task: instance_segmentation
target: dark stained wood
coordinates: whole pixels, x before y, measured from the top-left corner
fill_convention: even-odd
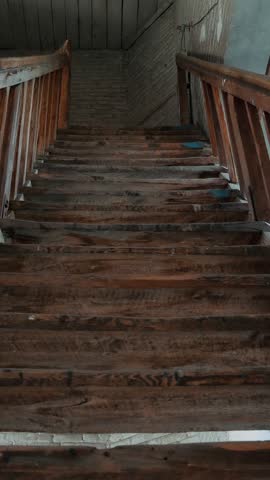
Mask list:
[[[22,94],[22,85],[18,85],[17,87],[13,87],[9,100],[8,109],[8,116],[6,119],[5,131],[3,143],[2,158],[3,164],[1,194],[1,216],[6,216],[9,206],[9,201],[12,195],[12,190],[14,178],[13,174],[15,165],[19,135],[19,128],[21,112]]]
[[[106,480],[110,479],[133,480],[151,479],[162,480],[166,477],[169,480],[175,480],[180,478],[184,480],[208,480],[218,472],[220,480],[264,480],[268,478],[270,473],[269,454],[270,447],[268,441],[258,443],[227,443],[196,445],[147,446],[123,447],[110,450],[98,450],[91,448],[17,448],[2,448],[0,452],[1,457],[0,472],[3,480],[10,480],[15,475],[22,480],[31,480],[37,477],[42,480],[47,480],[52,477],[56,480],[71,480],[78,478],[85,480],[91,478]]]
[[[209,62],[193,57],[178,53],[176,57],[176,62],[178,67],[191,72],[203,80],[220,89],[242,100],[247,101],[252,100],[253,105],[266,111],[270,113],[270,99],[269,97],[270,81],[268,76],[262,75],[215,63]]]
[[[220,429],[221,422],[229,430],[238,429],[260,429],[269,428],[269,410],[270,392],[269,385],[242,385],[233,387],[229,385],[212,388],[208,386],[182,387],[173,387],[169,388],[157,387],[49,387],[40,388],[15,386],[17,387],[1,387],[0,412],[1,430],[6,431],[16,430],[45,432],[51,431],[52,425],[55,433],[69,432],[74,433],[111,433],[116,431],[120,433],[146,432],[144,433],[200,431]]]
[[[46,59],[46,65],[37,78],[16,87],[7,96],[0,93],[0,116],[4,121],[1,131],[0,149],[14,156],[12,181],[19,195],[10,201],[9,217],[1,220],[0,271],[0,430],[8,431],[82,433],[163,432],[269,429],[270,406],[270,248],[266,198],[268,194],[267,99],[263,110],[257,111],[257,104],[227,92],[219,81],[219,71],[209,79],[202,76],[214,153],[198,128],[187,125],[176,128],[134,128],[120,129],[67,127],[70,72],[70,48],[68,42],[61,50]],[[9,141],[18,89],[23,90],[17,112],[19,128],[14,129],[12,148]],[[130,471],[113,470],[106,465],[107,478],[127,477]],[[260,79],[255,102],[261,103],[267,86]],[[80,3],[70,2],[74,14],[70,24],[81,14]],[[203,479],[198,468],[191,470],[182,462],[184,472]],[[254,91],[254,77],[245,78],[245,90]],[[241,81],[234,76],[230,81],[235,95]],[[94,24],[94,33],[101,42],[103,33]],[[157,461],[154,478],[164,478],[164,470],[159,474]],[[226,455],[226,480],[230,478],[229,461]],[[93,1],[94,10],[101,12],[102,4]],[[102,478],[102,471],[93,471],[92,478]],[[253,221],[252,206],[261,222]],[[131,469],[138,479],[146,476]],[[186,63],[181,72],[186,79]],[[239,480],[239,470],[231,478]],[[14,466],[10,459],[4,466]],[[81,475],[75,472],[73,480]]]
[[[212,224],[154,225],[149,226],[143,225],[130,226],[128,225],[116,226],[111,225],[101,226],[85,224],[74,224],[39,222],[16,220],[5,220],[0,223],[1,228],[6,238],[16,243],[30,244],[35,243],[39,244],[60,245],[89,245],[103,247],[132,248],[139,247],[152,248],[165,247],[174,249],[181,246],[196,245],[206,246],[219,245],[244,245],[261,243],[263,225],[255,223],[249,224],[244,223],[226,224]]]
[[[62,48],[53,54],[17,58],[13,57],[0,60],[0,110],[1,130],[0,134],[1,172],[1,195],[0,200],[1,216],[6,215],[9,204],[9,200],[17,197],[24,185],[28,173],[32,171],[37,151],[43,154],[48,146],[54,142],[59,121],[60,85],[60,77],[64,68],[69,76],[70,49],[67,41]],[[67,103],[66,92],[61,98],[60,118],[62,122],[66,113]],[[51,6],[40,0],[37,7],[50,12]],[[22,4],[14,0],[11,7],[18,13],[18,8],[23,8]],[[20,21],[24,21],[23,15]]]

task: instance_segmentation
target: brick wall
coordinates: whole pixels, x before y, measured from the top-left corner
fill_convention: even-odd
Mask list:
[[[121,51],[115,51],[103,50],[95,51],[73,51],[72,64],[71,99],[70,114],[70,121],[71,125],[77,124],[81,125],[110,126],[120,127],[125,125],[127,114],[127,90],[126,71],[125,54]]]
[[[166,126],[177,125],[179,121],[177,95],[177,76],[175,60],[175,56],[177,44],[176,39],[175,16],[175,6],[173,5],[146,31],[128,51],[128,99],[129,121],[130,125],[159,126]]]
[[[175,55],[177,47],[175,21],[175,6],[173,5],[142,35],[128,51],[77,51],[73,52],[70,119],[71,124],[83,124],[103,126],[176,126],[179,122],[177,91],[177,81]]]

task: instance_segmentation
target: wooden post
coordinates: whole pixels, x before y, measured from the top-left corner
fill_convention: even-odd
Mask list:
[[[63,52],[64,52],[68,55],[69,61],[63,68],[62,70],[60,90],[60,98],[58,118],[58,129],[64,129],[68,127],[68,115],[69,107],[70,85],[70,69],[71,47],[70,42],[66,42],[63,48]]]

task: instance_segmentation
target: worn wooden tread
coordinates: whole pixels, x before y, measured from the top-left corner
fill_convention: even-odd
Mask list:
[[[31,182],[33,186],[47,191],[58,192],[65,191],[72,188],[73,193],[86,193],[100,191],[113,193],[116,192],[135,192],[139,191],[151,193],[152,192],[164,192],[175,191],[176,187],[178,190],[219,189],[228,189],[228,181],[223,178],[191,178],[179,179],[176,181],[169,182],[165,180],[163,182],[158,180],[154,181],[150,183],[141,179],[141,181],[137,182],[130,180],[130,182],[111,182],[110,180],[98,182],[98,179],[90,181],[87,179],[83,181],[84,176],[82,174],[80,181],[75,182],[71,175],[69,178],[55,178],[52,174],[51,178],[41,178],[37,175],[31,175]]]
[[[35,243],[39,244],[62,245],[86,245],[94,247],[129,248],[172,248],[192,246],[196,245],[201,246],[217,245],[221,246],[234,245],[252,245],[260,243],[263,235],[263,230],[267,228],[262,222],[240,222],[193,224],[166,224],[154,225],[140,224],[132,225],[128,224],[116,225],[98,225],[56,222],[41,222],[16,219],[12,220],[7,219],[0,221],[0,227],[6,240],[27,244]]]
[[[125,167],[129,166],[133,167],[135,166],[139,167],[156,166],[188,166],[213,165],[217,163],[217,158],[212,156],[197,156],[196,158],[192,152],[188,155],[182,156],[178,158],[155,158],[151,157],[147,158],[125,158],[127,157],[119,158],[120,157],[111,158],[107,155],[96,158],[76,156],[72,156],[68,157],[62,154],[52,155],[44,157],[38,158],[36,162],[37,167],[45,161],[48,165],[52,164],[73,165],[90,165],[94,168],[97,167],[97,172],[100,166],[111,166]]]
[[[255,274],[270,273],[270,246],[261,250],[261,254],[256,250],[257,255],[248,255],[249,249],[229,253],[229,248],[223,256],[210,251],[206,254],[192,255],[191,252],[183,256],[171,251],[168,255],[161,254],[157,256],[155,253],[149,254],[145,250],[140,253],[121,253],[117,251],[104,255],[104,250],[99,253],[84,253],[80,248],[78,252],[68,253],[55,252],[46,254],[33,249],[16,255],[16,249],[10,253],[10,249],[0,250],[0,272],[40,273],[49,272],[75,274],[101,274],[105,276],[124,275],[149,275],[175,275],[188,273],[243,274]]]
[[[109,168],[101,168],[97,171],[85,165],[78,165],[75,169],[64,166],[44,165],[37,171],[39,178],[60,178],[64,180],[70,178],[75,182],[104,182],[102,181],[125,183],[131,181],[135,183],[139,182],[148,183],[150,188],[152,182],[167,183],[173,182],[177,185],[178,181],[182,179],[199,178],[203,178],[207,179],[217,177],[222,173],[223,168],[219,166],[191,166],[161,167],[144,169],[132,168],[127,169],[123,168],[119,174],[119,169]],[[35,179],[34,174],[29,179]]]
[[[105,129],[71,128],[60,134],[57,144],[36,163],[36,169],[16,199],[9,204],[14,217],[0,221],[2,243],[0,249],[0,429],[4,431],[23,431],[73,433],[169,432],[269,428],[270,409],[270,261],[269,224],[253,221],[248,204],[241,196],[238,187],[230,183],[227,170],[221,167],[198,130],[187,127],[181,129]]]
[[[241,195],[238,190],[224,189],[198,190],[194,191],[190,190],[178,190],[166,192],[155,192],[149,193],[138,190],[131,195],[127,191],[121,192],[93,192],[78,194],[80,193],[71,193],[69,189],[61,192],[41,193],[39,187],[33,187],[23,189],[24,200],[38,202],[41,204],[48,203],[60,203],[66,206],[79,204],[98,205],[107,205],[113,207],[122,205],[140,205],[145,206],[158,204],[165,205],[175,205],[189,203],[197,203],[201,204],[208,203],[213,203],[214,201],[225,202],[232,202]]]
[[[229,204],[224,203],[209,205],[208,208],[203,208],[204,204],[197,209],[196,206],[192,206],[188,209],[179,209],[171,207],[158,211],[150,208],[140,212],[140,208],[134,208],[118,209],[106,211],[106,208],[92,210],[88,208],[88,210],[84,210],[69,208],[56,208],[50,209],[43,206],[43,209],[35,209],[24,207],[14,208],[15,213],[17,218],[41,221],[59,221],[85,223],[110,223],[151,223],[163,223],[167,221],[171,223],[187,222],[191,223],[210,222],[230,222],[248,220],[248,210],[245,205]],[[224,205],[228,205],[232,208],[223,208]]]
[[[85,480],[92,478],[103,480],[164,480],[165,476],[169,480],[175,480],[181,478],[181,480],[209,480],[218,474],[220,480],[264,480],[270,477],[270,466],[269,459],[270,445],[268,441],[258,443],[231,443],[200,445],[138,446],[117,448],[110,450],[98,450],[91,448],[68,448],[50,447],[30,448],[14,447],[10,448],[2,447],[0,451],[0,472],[2,480],[9,480],[16,477],[22,480],[33,480],[37,478],[44,480],[51,478],[55,480],[72,480],[77,479]]]
[[[122,149],[114,150],[116,149],[107,149],[103,148],[102,150],[97,148],[96,150],[89,148],[84,148],[78,150],[76,146],[74,149],[68,148],[52,147],[49,152],[54,156],[58,156],[78,158],[91,158],[98,159],[99,157],[110,158],[136,158],[140,159],[149,158],[151,159],[162,158],[166,159],[171,158],[177,159],[182,157],[194,156],[194,150],[190,148],[184,147],[178,150],[173,149],[169,150],[169,149],[164,150],[158,149],[148,149],[144,151],[139,149],[139,150],[132,149],[128,150]],[[196,150],[198,157],[203,155],[203,148]],[[210,155],[210,152],[204,152],[205,156]]]
[[[20,430],[28,431],[48,432],[53,427],[55,433],[112,433],[116,431],[120,433],[139,433],[178,432],[216,430],[220,429],[221,415],[223,424],[228,430],[253,429],[259,430],[269,426],[270,406],[270,392],[269,385],[247,385],[233,386],[211,386],[190,386],[165,388],[161,387],[73,387],[51,386],[42,388],[30,387],[1,387],[0,410],[0,431],[13,431],[20,426]],[[210,410],[211,414],[206,415]]]
[[[179,278],[130,278],[96,278],[90,275],[76,275],[67,277],[66,275],[42,276],[27,274],[5,274],[0,274],[0,307],[3,312],[26,313],[32,314],[41,313],[69,314],[71,310],[78,314],[87,314],[108,316],[115,315],[145,316],[146,310],[149,317],[160,316],[177,316],[180,308],[182,315],[215,315],[264,314],[269,313],[269,275],[220,275],[198,275],[192,274]]]

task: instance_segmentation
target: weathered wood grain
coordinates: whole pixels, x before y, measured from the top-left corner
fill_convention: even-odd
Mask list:
[[[269,385],[255,386],[245,385],[232,387],[231,385],[212,388],[206,386],[161,388],[163,387],[50,387],[43,388],[29,387],[2,387],[0,402],[0,427],[2,431],[34,431],[43,432],[50,431],[53,424],[55,433],[93,433],[134,432],[157,433],[161,431],[176,432],[216,430],[220,429],[221,424],[229,430],[238,429],[260,429],[269,428],[270,398],[270,392]]]
[[[102,480],[114,479],[131,480],[153,479],[161,480],[165,477],[169,480],[177,480],[180,475],[182,480],[208,480],[218,472],[220,480],[266,480],[269,476],[270,469],[269,460],[269,443],[265,442],[255,443],[211,444],[205,445],[150,446],[123,447],[110,450],[96,450],[92,448],[29,448],[2,448],[0,452],[1,456],[0,469],[3,480],[9,480],[13,474],[22,480],[33,480],[37,476],[42,480],[46,480],[52,476],[56,480],[73,480],[77,478],[85,480],[91,477]]]
[[[0,272],[15,273],[45,273],[90,274],[103,275],[107,277],[118,275],[175,275],[187,273],[218,274],[255,274],[270,273],[270,247],[263,248],[260,256],[260,249],[257,255],[248,255],[248,249],[234,252],[228,248],[226,255],[214,255],[215,248],[206,255],[192,255],[191,250],[185,255],[181,256],[177,253],[155,255],[154,251],[150,256],[145,248],[141,254],[129,252],[125,254],[118,253],[118,249],[112,254],[107,253],[104,257],[104,251],[95,254],[94,251],[88,254],[79,249],[77,254],[56,252],[47,254],[31,250],[16,255],[16,246],[14,252],[10,251],[13,246],[9,249],[0,249]]]
[[[8,241],[25,244],[74,245],[85,245],[97,247],[133,248],[137,247],[154,248],[176,248],[182,246],[190,246],[199,245],[203,246],[216,245],[244,245],[260,243],[264,226],[260,223],[206,224],[142,225],[99,225],[59,223],[39,222],[20,220],[9,220],[0,221],[0,226]]]

